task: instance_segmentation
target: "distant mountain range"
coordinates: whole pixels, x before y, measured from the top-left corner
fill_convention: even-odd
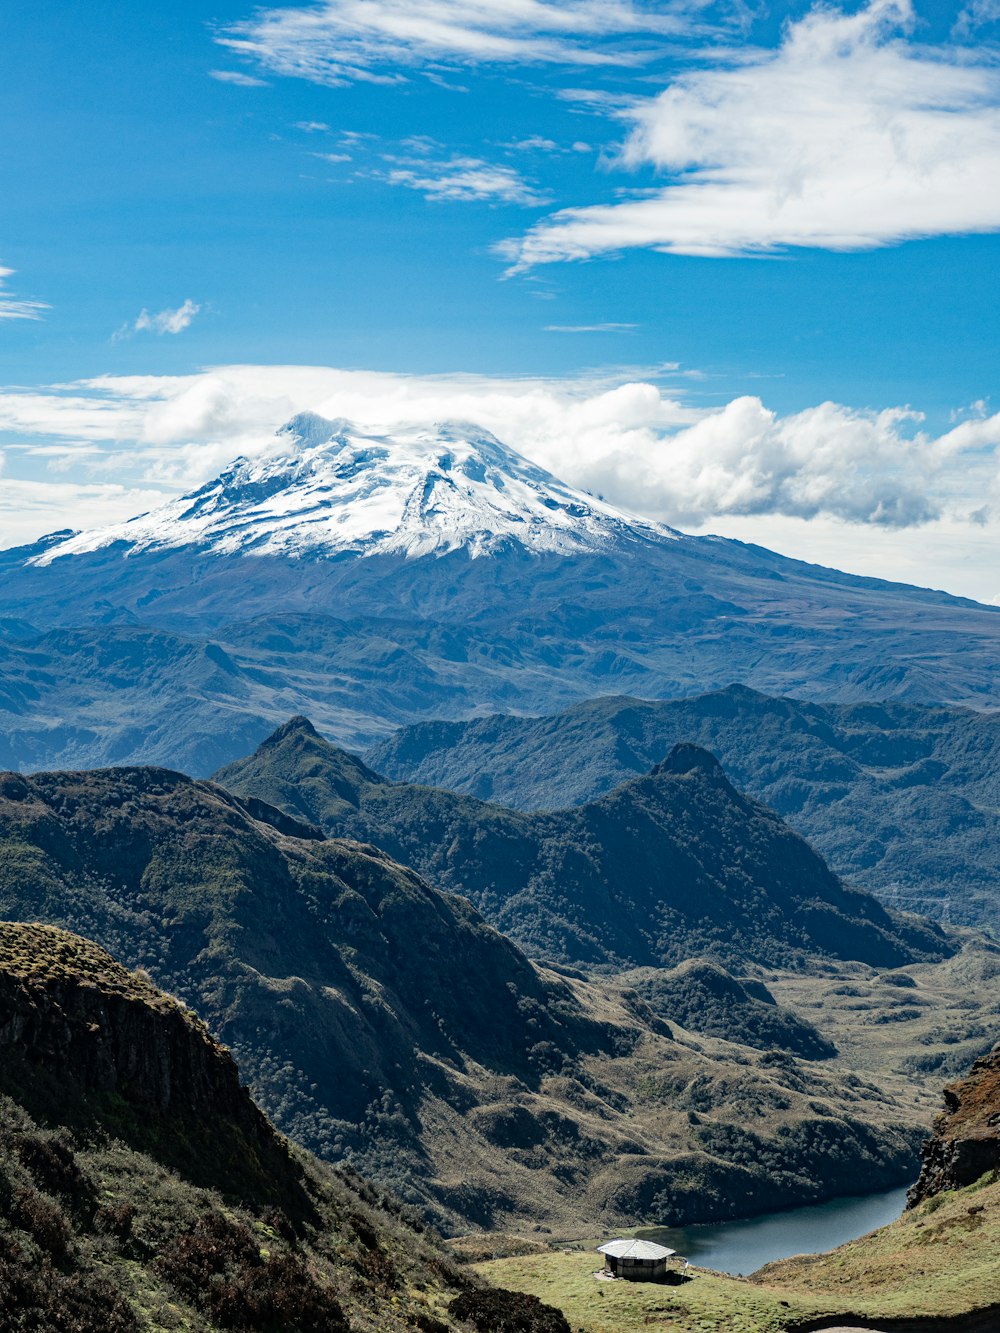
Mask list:
[[[793,966],[818,955],[859,961],[892,968],[919,957],[943,957],[950,946],[923,923],[891,917],[870,895],[847,888],[804,841],[765,808],[737,793],[712,755],[692,745],[678,744],[645,776],[627,782],[591,804],[557,812],[525,814],[439,789],[387,782],[344,751],[323,740],[305,719],[295,719],[272,735],[251,757],[221,769],[215,779],[240,797],[260,799],[321,827],[329,835],[373,843],[443,888],[465,895],[500,929],[534,955],[563,963],[661,967],[708,953],[734,965]]]
[[[985,927],[1000,936],[1000,713],[899,703],[840,705],[769,697],[739,685],[706,695],[666,702],[610,697],[589,701],[557,715],[537,718],[494,716],[464,722],[419,724],[397,732],[365,756],[372,766],[392,779],[440,786],[532,812],[591,802],[655,764],[678,742],[694,742],[716,754],[731,781],[776,811],[816,846],[837,873],[875,893],[886,902],[948,922]]]
[[[562,483],[473,425],[418,426],[386,437],[306,414],[288,423],[267,459],[236,462],[213,482],[149,515],[95,533],[57,533],[29,547],[0,552],[0,763],[19,769],[150,761],[204,774],[253,748],[283,719],[300,712],[341,743],[364,748],[404,723],[494,712],[549,713],[595,695],[688,696],[739,681],[761,689],[821,700],[896,699],[1000,707],[1000,611],[935,592],[841,574],[726,539],[688,537],[626,514]]]

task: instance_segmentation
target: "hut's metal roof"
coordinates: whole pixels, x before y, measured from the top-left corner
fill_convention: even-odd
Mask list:
[[[616,1258],[622,1258],[627,1257],[646,1260],[655,1260],[664,1259],[675,1254],[675,1251],[652,1242],[635,1239],[615,1239],[599,1247],[597,1252]]]

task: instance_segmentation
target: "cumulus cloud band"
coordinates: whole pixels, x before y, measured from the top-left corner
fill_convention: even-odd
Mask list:
[[[978,415],[937,436],[927,431],[917,413],[902,408],[867,412],[828,402],[782,418],[753,396],[738,397],[720,409],[695,409],[650,381],[511,379],[455,375],[423,377],[328,368],[230,366],[181,377],[103,377],[48,391],[0,393],[0,431],[63,445],[62,459],[78,457],[92,476],[103,469],[175,490],[200,484],[237,454],[258,455],[278,448],[273,433],[286,419],[305,408],[375,426],[447,419],[474,420],[568,481],[601,494],[627,509],[680,526],[698,526],[720,516],[831,517],[860,524],[899,529],[979,509],[995,492],[1000,415]],[[84,443],[97,453],[78,454]]]

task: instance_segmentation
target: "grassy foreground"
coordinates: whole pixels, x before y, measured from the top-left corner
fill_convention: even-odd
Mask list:
[[[823,1316],[857,1317],[869,1320],[907,1318],[940,1319],[941,1333],[947,1333],[947,1319],[1000,1302],[1000,1182],[989,1178],[966,1189],[940,1194],[894,1223],[826,1254],[797,1257],[767,1266],[751,1280],[726,1277],[698,1269],[693,1279],[679,1286],[601,1282],[592,1277],[600,1258],[592,1252],[549,1251],[477,1264],[477,1271],[494,1283],[536,1295],[563,1310],[575,1333],[641,1333],[652,1328],[667,1333],[786,1333]]]

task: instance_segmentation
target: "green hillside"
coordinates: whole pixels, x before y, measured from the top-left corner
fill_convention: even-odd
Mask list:
[[[897,1072],[898,1061],[870,1070],[830,1054],[841,1039],[769,1002],[785,974],[769,973],[765,984],[709,969],[676,975],[667,997],[640,974],[598,978],[538,968],[459,897],[441,893],[373,848],[332,839],[259,802],[251,808],[219,787],[160,770],[135,769],[0,778],[0,913],[7,918],[48,921],[87,934],[192,1006],[234,1051],[260,1103],[284,1131],[330,1160],[349,1162],[452,1231],[518,1224],[570,1235],[581,1226],[728,1217],[907,1180],[928,1115],[924,1075]],[[959,1048],[974,1021],[961,994],[936,990],[938,973],[948,965],[921,965],[934,978],[920,987],[920,1055]],[[899,990],[863,963],[823,964],[832,986],[840,966],[874,979],[868,1012],[896,1018]],[[914,1050],[897,1024],[901,1050]]]
[[[435,789],[387,782],[320,737],[305,719],[295,719],[277,732],[249,758],[219,771],[217,780],[241,796],[259,798],[321,826],[328,834],[371,841],[442,887],[469,897],[488,919],[537,957],[577,964],[672,965],[706,953],[728,964],[798,965],[817,956],[854,959],[889,968],[921,957],[943,957],[949,948],[943,936],[922,923],[889,915],[873,897],[844,886],[810,847],[771,812],[735,791],[712,756],[694,746],[678,746],[652,771],[582,808],[530,815]]]
[[[391,1333],[405,1329],[436,1333],[472,1327],[452,1318],[447,1307],[471,1288],[432,1237],[357,1177],[324,1167],[278,1135],[241,1087],[235,1063],[194,1015],[88,941],[54,928],[0,922],[0,1326],[12,1333],[137,1333],[141,1330],[233,1330],[242,1333]]]
[[[529,811],[585,804],[649,769],[679,742],[693,742],[715,753],[733,784],[775,810],[815,846],[837,873],[879,895],[885,902],[954,923],[1000,928],[1000,713],[898,702],[836,703],[773,697],[736,685],[710,694],[666,701],[618,697],[596,698],[547,717],[492,716],[461,722],[428,722],[400,729],[365,756],[372,766],[394,780],[435,785]]]
[[[767,1265],[747,1280],[690,1268],[679,1285],[600,1283],[593,1277],[597,1256],[585,1247],[534,1248],[518,1256],[478,1264],[479,1273],[556,1304],[580,1333],[638,1333],[650,1327],[677,1333],[790,1333],[828,1329],[848,1333],[867,1328],[886,1333],[991,1333],[1000,1326],[1000,1128],[1000,1049],[977,1063],[966,1077],[944,1090],[946,1108],[924,1150],[924,1172],[901,1219],[825,1254],[799,1256]]]

